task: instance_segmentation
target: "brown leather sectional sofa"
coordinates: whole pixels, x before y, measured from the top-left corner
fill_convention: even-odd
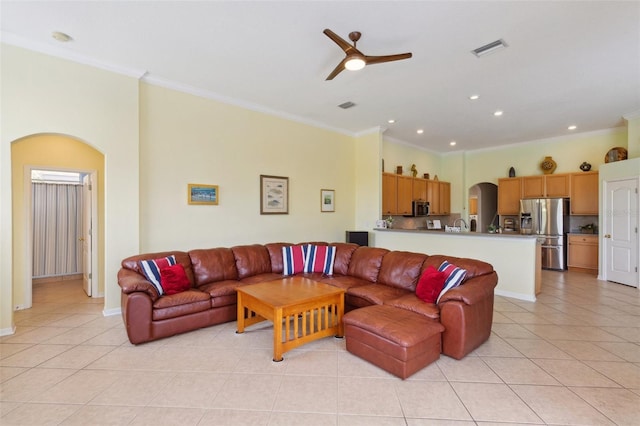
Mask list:
[[[459,360],[489,338],[492,322],[494,291],[498,276],[490,264],[472,259],[389,250],[383,248],[363,247],[348,243],[331,243],[336,249],[334,275],[306,274],[309,278],[346,289],[345,311],[373,305],[386,305],[414,312],[441,323],[445,328],[442,334],[442,353]],[[281,278],[283,270],[282,247],[292,245],[287,243],[271,243],[218,248],[143,254],[124,259],[118,275],[118,282],[122,291],[122,314],[130,343],[137,344],[217,324],[237,320],[236,291],[239,286]],[[154,287],[140,271],[139,261],[163,257],[175,254],[177,262],[183,265],[193,288],[177,294],[160,296]],[[438,305],[425,303],[415,295],[416,284],[423,271],[431,265],[437,268],[445,259],[468,271],[463,285],[444,293]]]

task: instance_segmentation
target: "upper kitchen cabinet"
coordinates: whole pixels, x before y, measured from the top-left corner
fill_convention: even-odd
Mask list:
[[[522,192],[521,188],[522,182],[522,178],[516,177],[511,178],[502,178],[498,179],[498,215],[518,215],[520,212],[520,201]]]
[[[389,173],[382,173],[382,213],[385,215],[392,215],[397,214],[397,175]]]
[[[539,175],[522,177],[522,183],[521,188],[522,194],[522,198],[541,198],[564,197],[570,197],[570,174],[555,174],[553,175]]]
[[[415,178],[413,180],[413,200],[427,201],[427,179]]]
[[[440,182],[440,214],[447,215],[451,213],[451,197],[450,182]]]
[[[429,203],[429,209],[430,215],[446,215],[450,214],[450,183],[441,181],[429,180],[427,182],[427,200]]]
[[[410,215],[412,212],[413,190],[413,177],[397,175],[397,214],[402,215]]]
[[[572,215],[599,215],[598,196],[599,186],[598,171],[591,171],[593,172],[571,173],[571,203],[570,207]]]

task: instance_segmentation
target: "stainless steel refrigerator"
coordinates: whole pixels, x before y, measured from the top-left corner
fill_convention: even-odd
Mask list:
[[[537,235],[542,246],[542,269],[562,270],[566,269],[567,248],[566,243],[566,234],[569,230],[569,198],[544,198],[542,199],[524,199],[520,201],[521,208],[520,217],[520,223],[521,233]]]

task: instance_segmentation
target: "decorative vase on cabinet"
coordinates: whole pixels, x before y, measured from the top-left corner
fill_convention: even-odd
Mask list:
[[[551,156],[546,156],[542,162],[541,161],[540,167],[543,171],[544,174],[552,174],[555,170],[557,166],[556,162],[553,160]]]

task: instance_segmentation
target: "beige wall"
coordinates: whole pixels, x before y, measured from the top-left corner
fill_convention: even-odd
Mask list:
[[[186,250],[190,249],[276,241],[297,242],[308,240],[344,241],[345,230],[353,227],[356,198],[354,138],[291,121],[152,85],[140,84],[140,248],[142,252],[176,249]],[[260,178],[261,174],[289,177],[289,215],[260,215]],[[219,185],[219,206],[196,206],[187,204],[187,187],[189,183]],[[320,189],[335,189],[336,212],[320,213]]]
[[[99,152],[85,143],[65,136],[49,134],[26,137],[13,143],[11,147],[12,180],[13,253],[25,253],[25,256],[15,256],[13,264],[14,285],[13,290],[13,305],[25,305],[24,282],[32,273],[25,268],[30,265],[29,257],[33,248],[27,251],[27,239],[30,214],[30,201],[24,196],[31,193],[30,189],[24,186],[25,180],[25,170],[31,167],[74,170],[88,172],[97,171],[97,181],[95,185],[98,196],[98,217],[99,221],[97,229],[98,245],[98,270],[96,275],[98,282],[98,293],[104,294],[104,161],[104,156]]]
[[[105,308],[107,312],[118,309],[120,304],[120,292],[115,280],[121,259],[139,251],[138,176],[138,81],[136,77],[125,76],[3,44],[0,54],[1,66],[0,101],[2,105],[0,145],[0,245],[0,334],[10,333],[13,329],[13,288],[25,285],[20,282],[20,267],[24,262],[25,253],[13,250],[12,237],[22,225],[21,219],[12,216],[12,188],[11,165],[11,144],[27,136],[46,133],[67,135],[85,142],[104,155],[104,224],[107,237],[104,242],[104,258]]]

